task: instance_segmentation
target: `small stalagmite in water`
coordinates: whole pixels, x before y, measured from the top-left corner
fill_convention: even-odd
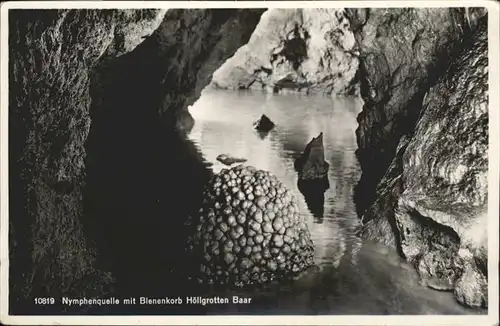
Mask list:
[[[260,118],[260,119],[255,122],[254,123],[254,127],[257,131],[266,133],[273,129],[275,126],[275,125],[264,113]]]
[[[299,179],[306,180],[319,179],[327,177],[327,173],[329,168],[329,165],[324,159],[323,133],[321,132],[318,136],[312,139],[307,145],[304,151],[300,157],[295,161],[294,165],[295,169],[298,173]]]
[[[236,163],[242,163],[248,161],[246,160],[248,159],[235,157],[228,154],[219,154],[216,159],[220,162],[224,164],[229,166]]]

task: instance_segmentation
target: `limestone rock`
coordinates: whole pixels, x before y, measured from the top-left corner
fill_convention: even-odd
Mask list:
[[[364,233],[368,235],[384,234],[390,230],[382,225],[391,225],[396,245],[407,259],[416,266],[423,283],[432,288],[443,290],[453,290],[459,302],[473,306],[487,306],[487,192],[488,148],[488,63],[486,21],[482,20],[476,32],[462,42],[462,48],[447,71],[427,93],[423,101],[421,114],[412,135],[403,139],[391,166],[397,163],[397,168],[389,168],[377,189],[377,199],[364,214],[365,228],[370,229]],[[376,203],[385,201],[391,209],[387,211]]]
[[[129,23],[125,24],[119,25],[114,29],[114,41],[108,49],[108,51],[118,57],[123,54],[133,51],[139,44],[152,35],[154,31],[158,28],[164,17],[168,9],[161,9],[146,11],[148,10],[137,10],[129,9],[127,10],[123,10],[123,19]]]
[[[293,91],[343,94],[352,92],[359,60],[354,53],[354,38],[343,10],[337,9],[316,9],[269,9],[263,14],[257,27],[247,45],[239,49],[236,54],[214,73],[212,86],[227,89],[261,89],[273,92],[277,92],[289,90]]]
[[[166,127],[188,132],[194,124],[187,108],[197,100],[203,88],[209,84],[215,70],[238,50],[241,46],[247,42],[265,9],[195,10],[171,10],[167,12],[165,20],[160,26],[155,36],[158,43],[158,56],[153,58],[158,65],[157,71],[161,72],[162,76],[161,84],[163,88],[162,101],[159,110],[162,119]]]
[[[299,179],[323,179],[327,174],[329,167],[329,165],[324,159],[323,133],[320,133],[317,137],[313,138],[307,145],[304,151],[300,157],[295,160],[294,166],[299,175]]]
[[[404,166],[403,173],[405,189],[399,200],[399,206],[405,208],[395,217],[400,221],[411,209],[441,225],[456,232],[460,239],[460,249],[471,251],[471,260],[462,264],[475,266],[476,262],[487,265],[480,253],[487,251],[488,140],[488,56],[487,35],[485,25],[472,39],[469,49],[463,52],[450,69],[448,75],[439,81],[426,95],[423,105],[425,110],[417,125],[414,136],[403,157]],[[477,294],[459,288],[465,286],[479,290],[483,289],[481,277],[474,278],[478,284],[474,286],[472,276],[467,276],[468,285],[459,282],[455,291],[466,297],[464,301],[476,305],[481,305],[482,301],[469,297]],[[469,275],[481,275],[480,271]],[[486,298],[487,292],[479,294]]]
[[[362,216],[363,227],[361,228],[360,233],[364,238],[395,247],[400,248],[399,241],[396,237],[397,230],[394,218],[395,211],[397,208],[397,202],[401,193],[404,190],[401,176],[402,170],[402,156],[409,141],[409,137],[402,137],[396,151],[396,155],[391,163],[384,177],[377,186],[377,194],[383,194],[375,199],[372,205],[369,206]]]
[[[462,47],[461,41],[466,34],[474,30],[479,18],[487,14],[483,8],[399,8],[357,8],[346,10],[356,39],[356,46],[360,52],[360,75],[361,94],[365,102],[363,110],[358,117],[359,126],[356,132],[358,145],[357,155],[363,172],[362,177],[356,190],[356,201],[359,214],[363,214],[375,198],[375,192],[377,185],[385,174],[395,155],[401,136],[411,132],[420,114],[421,102],[426,91],[444,73],[449,62]]]
[[[475,264],[470,252],[463,249],[459,251],[459,257],[457,261],[463,271],[462,275],[456,281],[454,291],[455,296],[459,302],[466,305],[476,307],[488,307],[488,300],[487,296],[488,292],[488,282],[483,265],[483,270],[480,269],[477,264]]]

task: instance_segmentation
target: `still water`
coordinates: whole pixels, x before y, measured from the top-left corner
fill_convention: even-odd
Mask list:
[[[364,103],[359,99],[292,94],[276,95],[245,91],[237,92],[207,89],[189,110],[196,122],[188,137],[199,149],[208,165],[217,173],[226,166],[215,159],[220,153],[248,159],[247,164],[273,173],[292,191],[299,204],[300,212],[307,221],[315,247],[315,260],[319,268],[294,282],[269,289],[237,294],[252,297],[254,304],[250,306],[233,305],[225,306],[214,306],[213,312],[233,314],[250,312],[262,314],[270,313],[293,314],[477,314],[477,311],[467,309],[457,304],[451,293],[436,291],[422,287],[413,268],[407,264],[390,248],[358,239],[354,233],[359,224],[353,201],[353,189],[360,176],[360,169],[355,156],[356,145],[355,130],[357,125],[356,118]],[[316,205],[309,204],[297,187],[297,174],[294,168],[294,161],[302,152],[308,142],[322,131],[325,150],[325,159],[330,165],[328,176],[330,186],[324,194],[324,210],[315,207],[323,198],[316,198]],[[266,114],[277,126],[264,138],[253,130],[252,125],[262,114]]]

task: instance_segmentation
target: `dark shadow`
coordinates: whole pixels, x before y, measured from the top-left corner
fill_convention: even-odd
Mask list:
[[[310,179],[306,180],[302,179],[299,179],[297,184],[299,190],[304,196],[308,208],[315,218],[315,223],[322,223],[324,215],[324,204],[325,198],[324,193],[328,190],[330,186],[329,181],[327,176],[319,179]]]
[[[92,102],[91,109],[92,126],[87,140],[86,187],[84,194],[84,210],[87,232],[96,242],[104,261],[109,263],[109,267],[116,279],[116,295],[124,297],[137,296],[157,296],[174,295],[178,291],[187,292],[175,282],[177,274],[182,274],[181,269],[184,262],[182,252],[185,237],[183,224],[191,210],[198,206],[203,186],[212,173],[205,167],[201,155],[192,143],[179,134],[164,126],[158,118],[158,109],[161,98],[161,58],[155,54],[156,44],[146,41],[134,51],[100,67],[92,78],[91,91]]]
[[[307,50],[307,41],[310,37],[306,30],[304,33],[304,38],[301,37],[300,29],[298,24],[295,24],[294,28],[293,33],[290,38],[285,40],[283,44],[283,50],[280,52],[271,56],[271,62],[276,61],[280,55],[282,56],[288,61],[292,64],[294,70],[297,70],[305,59],[307,59],[308,55]]]

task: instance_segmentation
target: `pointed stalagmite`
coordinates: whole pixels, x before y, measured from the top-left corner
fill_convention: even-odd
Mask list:
[[[307,180],[314,179],[320,179],[326,176],[328,171],[329,165],[324,159],[323,133],[321,132],[318,136],[312,139],[307,145],[302,155],[295,161],[294,166],[299,175],[299,179]]]
[[[257,131],[262,132],[268,132],[274,128],[275,126],[275,124],[264,114],[260,117],[261,118],[254,123],[254,127]]]

